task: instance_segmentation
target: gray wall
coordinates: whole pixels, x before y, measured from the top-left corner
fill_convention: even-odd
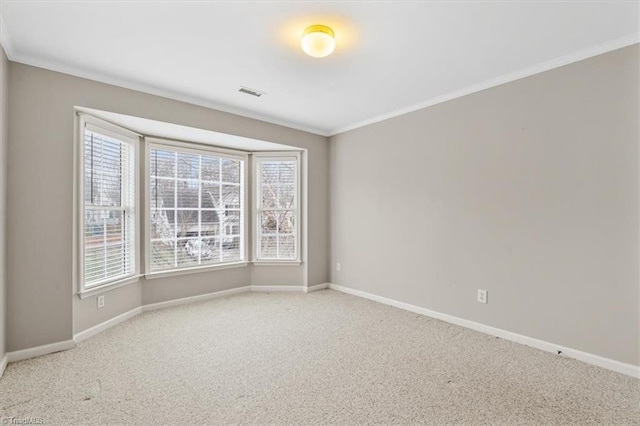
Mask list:
[[[306,148],[309,154],[309,237],[308,262],[297,275],[304,281],[303,272],[307,270],[309,286],[328,281],[328,143],[325,137],[135,91],[16,63],[9,63],[9,95],[12,100],[9,115],[8,180],[11,190],[8,194],[8,269],[8,306],[7,343],[9,352],[69,339],[78,332],[140,305],[211,292],[251,284],[251,267],[145,281],[105,293],[105,309],[97,310],[95,297],[81,300],[72,295],[72,223],[74,106],[93,108]],[[260,279],[268,283],[284,282],[290,285],[291,273],[275,269],[260,272]]]
[[[9,64],[4,51],[0,46],[0,361],[6,353],[6,322],[7,318],[6,311],[6,234],[6,174],[7,160],[8,122],[7,116],[8,112],[8,70]]]
[[[330,138],[332,254],[331,282],[628,363],[639,364],[638,179],[638,45],[636,45],[348,132]],[[475,302],[478,287],[489,290],[489,304]],[[341,262],[341,272],[335,272],[335,262]]]

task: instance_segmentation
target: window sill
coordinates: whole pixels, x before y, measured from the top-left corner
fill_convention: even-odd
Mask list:
[[[93,288],[83,290],[78,292],[77,294],[80,299],[84,299],[106,292],[113,290],[117,288],[132,284],[139,281],[140,275],[136,275],[124,279],[106,284]]]
[[[248,266],[249,262],[244,261],[242,262],[229,263],[220,265],[213,265],[191,268],[167,270],[165,271],[152,272],[145,274],[145,279],[150,280],[168,277],[190,274],[207,272],[244,267]]]
[[[254,266],[299,266],[303,263],[302,262],[298,260],[255,260],[251,262]]]

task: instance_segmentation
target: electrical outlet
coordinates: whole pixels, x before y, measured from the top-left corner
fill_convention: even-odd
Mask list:
[[[483,289],[478,289],[477,292],[477,301],[480,303],[488,304],[488,291]]]
[[[97,297],[97,308],[99,309],[104,307],[105,303],[105,296],[103,295]]]
[[[336,263],[336,271],[340,272],[341,270],[341,265],[340,263]]]

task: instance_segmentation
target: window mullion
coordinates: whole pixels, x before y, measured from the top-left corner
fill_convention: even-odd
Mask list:
[[[280,221],[278,216],[278,212],[275,212],[276,230],[276,258],[280,260]],[[278,184],[276,187],[276,205],[279,205],[280,201],[280,187],[279,183],[280,177],[280,170],[278,170]]]
[[[121,244],[122,251],[121,258],[122,263],[121,267],[122,273],[126,273],[128,264],[128,240],[127,238],[128,218],[126,213],[124,210],[121,211],[122,221],[120,232]]]
[[[177,232],[178,226],[177,193],[178,187],[178,178],[177,180],[178,172],[178,160],[177,162],[178,153],[174,152],[174,199],[173,210],[174,208],[174,239],[173,243],[174,249],[174,262],[173,266],[177,268],[178,262],[177,264],[178,241],[178,236]]]
[[[252,249],[255,250],[255,255],[258,259],[262,257],[262,230],[263,214],[262,207],[263,209],[262,178],[262,162],[256,162],[255,171],[255,176],[253,180],[256,187],[255,192],[257,197],[256,204],[257,205],[255,221],[257,221],[256,225],[256,236],[254,239],[256,247]]]
[[[218,217],[218,232],[216,238],[216,243],[218,247],[218,258],[219,262],[222,262],[222,253],[223,249],[222,244],[222,233],[223,229],[224,215],[222,185],[223,180],[222,165],[223,161],[222,158],[219,158],[218,165],[219,172],[218,177],[219,204]]]
[[[204,244],[202,238],[202,212],[201,208],[202,204],[201,201],[202,193],[202,157],[200,154],[198,157],[198,202],[197,206],[198,224],[198,237],[199,245],[200,249],[198,253],[198,264],[200,265],[202,262],[202,251]]]
[[[103,215],[103,248],[104,246],[103,255],[104,257],[103,278],[107,278],[107,242],[108,244],[107,237],[107,223],[106,214],[103,210],[102,217]]]
[[[94,202],[94,172],[95,174],[94,167],[94,135],[95,134],[91,133],[91,143],[90,164],[90,183],[91,187],[90,192],[90,203],[93,204]]]

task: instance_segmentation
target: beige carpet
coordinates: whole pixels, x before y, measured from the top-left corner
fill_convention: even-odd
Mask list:
[[[47,424],[216,424],[235,423],[310,424],[395,424],[402,423],[443,424],[640,424],[640,381],[629,377],[380,304],[326,289],[312,294],[276,293],[249,293],[144,314],[81,343],[75,349],[9,365],[0,383],[0,415],[20,417],[42,417]]]

